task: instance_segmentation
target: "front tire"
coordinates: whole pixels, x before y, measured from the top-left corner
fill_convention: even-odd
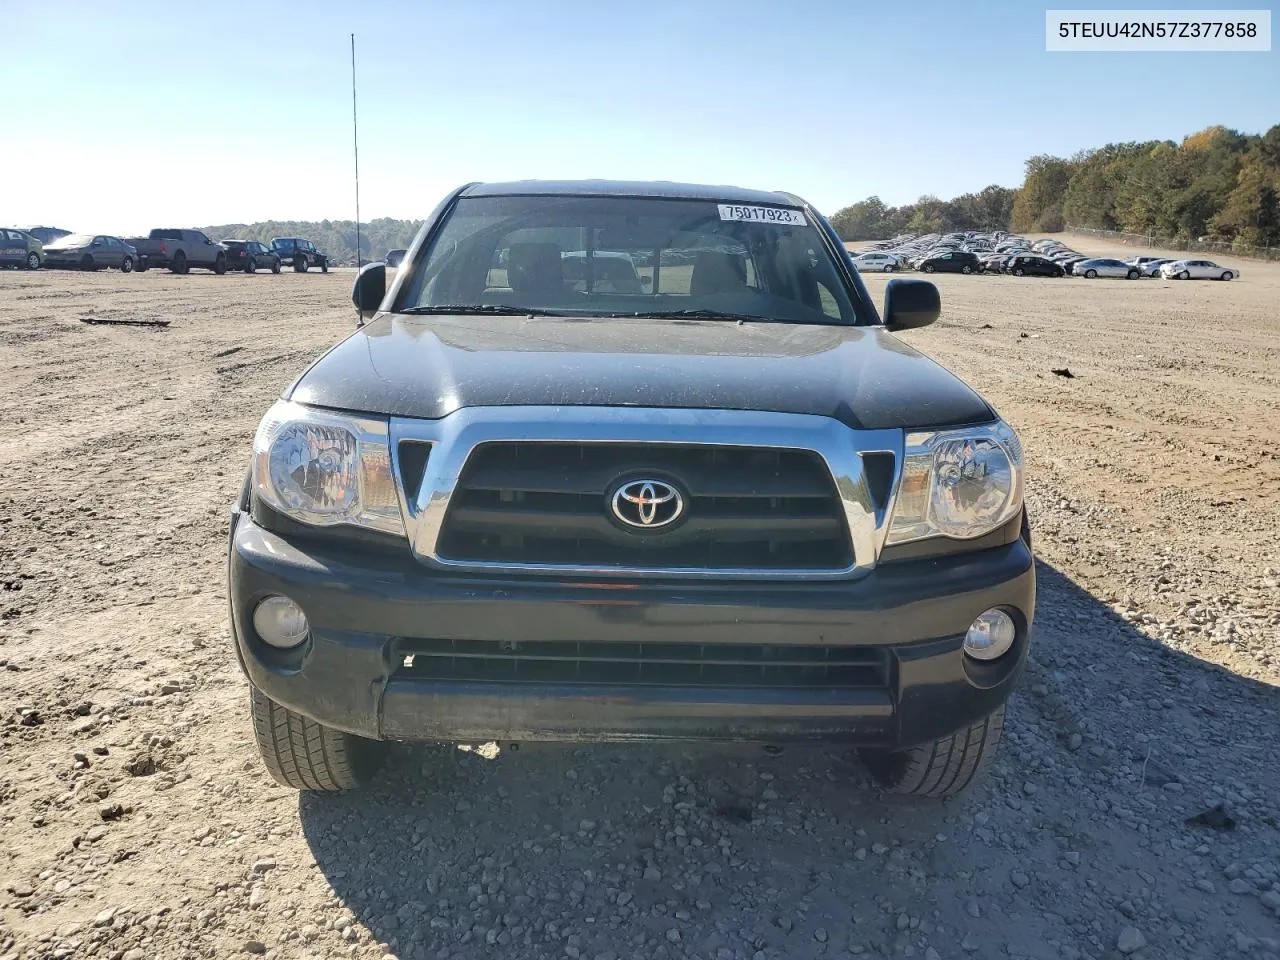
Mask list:
[[[955,796],[967,788],[984,770],[996,754],[1003,726],[1004,705],[994,713],[961,730],[932,742],[901,751],[885,751],[865,750],[861,752],[862,758],[877,783],[888,792],[913,796],[943,799]]]
[[[1127,279],[1133,280],[1139,279],[1140,275],[1137,270],[1130,270],[1127,274]]]
[[[926,265],[921,269],[927,274],[931,274],[935,272],[935,269],[933,265]]]
[[[271,272],[274,274],[281,274],[281,263],[278,258],[273,261],[271,268]]]
[[[972,272],[972,268],[967,264],[962,266],[961,270],[962,274],[968,275]]]
[[[121,273],[129,273],[133,272],[134,266],[134,261],[132,257],[127,256],[122,259],[120,269]]]
[[[1024,269],[1019,267],[1014,270],[1013,273],[1016,276],[1021,277],[1025,275]]]
[[[92,255],[85,255],[80,262],[80,270],[87,272],[91,272],[97,270]]]
[[[1184,270],[1177,275],[1177,278],[1181,280],[1189,280],[1190,276],[1189,271]]]
[[[227,270],[227,266],[225,256],[220,253],[215,259],[213,267],[213,272],[217,275],[224,275]]]
[[[245,273],[252,274],[256,273],[256,262],[250,257],[246,262],[244,270]]]
[[[322,273],[326,274],[329,272],[329,268],[327,258],[320,261],[320,268]]]
[[[26,266],[28,270],[37,270],[41,266],[39,255],[34,252],[30,252],[26,259]]]
[[[891,264],[886,264],[882,272],[889,273],[893,273],[896,269],[895,265]]]
[[[184,252],[178,251],[173,257],[170,268],[172,273],[183,275],[188,273],[189,269]]]
[[[295,272],[305,273],[308,269],[308,265],[305,257],[294,257],[293,266]]]
[[[1234,275],[1231,271],[1226,271],[1221,275],[1221,280],[1225,281],[1229,281],[1233,279]]]
[[[375,773],[380,761],[379,744],[323,725],[276,703],[256,688],[251,687],[251,718],[259,751],[265,765],[278,784],[300,790],[333,792],[362,786]]]
[[[1089,269],[1085,271],[1084,277],[1088,279],[1095,279],[1098,275],[1096,270]]]

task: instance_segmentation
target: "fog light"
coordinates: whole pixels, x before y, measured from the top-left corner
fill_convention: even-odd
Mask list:
[[[285,596],[268,596],[258,604],[253,615],[253,625],[260,638],[266,643],[276,648],[287,649],[295,647],[308,638],[309,626],[306,616],[298,605]]]
[[[1012,645],[1016,636],[1016,627],[1011,617],[1002,610],[994,608],[984,612],[977,617],[968,630],[964,642],[964,652],[978,660],[988,661],[997,659],[1008,651]]]

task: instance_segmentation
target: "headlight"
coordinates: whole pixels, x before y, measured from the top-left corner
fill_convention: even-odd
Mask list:
[[[347,416],[316,410],[288,401],[277,401],[261,422],[254,439],[253,482],[257,496],[274,509],[298,521],[317,526],[348,524],[405,536],[391,463],[386,421]]]
[[[1022,449],[1015,432],[1003,421],[993,425],[945,432],[907,434],[904,463],[886,543],[895,544],[936,536],[970,540],[990,532],[1014,517],[1023,504]]]

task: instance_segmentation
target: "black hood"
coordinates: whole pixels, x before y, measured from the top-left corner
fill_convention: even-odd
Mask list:
[[[973,390],[940,366],[880,328],[733,321],[480,316],[389,316],[379,317],[331,350],[303,375],[287,395],[297,402],[343,410],[430,419],[442,418],[463,407],[524,405],[619,406],[778,411],[829,416],[855,428],[924,428],[985,422],[995,418],[992,410]]]

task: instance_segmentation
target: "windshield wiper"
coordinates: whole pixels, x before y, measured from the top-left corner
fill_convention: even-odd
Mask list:
[[[412,315],[493,315],[534,316],[565,316],[567,311],[523,306],[491,304],[452,304],[450,305],[423,305],[404,308],[395,312]]]
[[[624,316],[640,318],[667,319],[704,319],[734,321],[738,323],[750,322],[796,324],[801,325],[824,325],[819,322],[788,317],[775,317],[699,308],[675,310],[650,311],[622,314],[610,314],[614,316]]]

